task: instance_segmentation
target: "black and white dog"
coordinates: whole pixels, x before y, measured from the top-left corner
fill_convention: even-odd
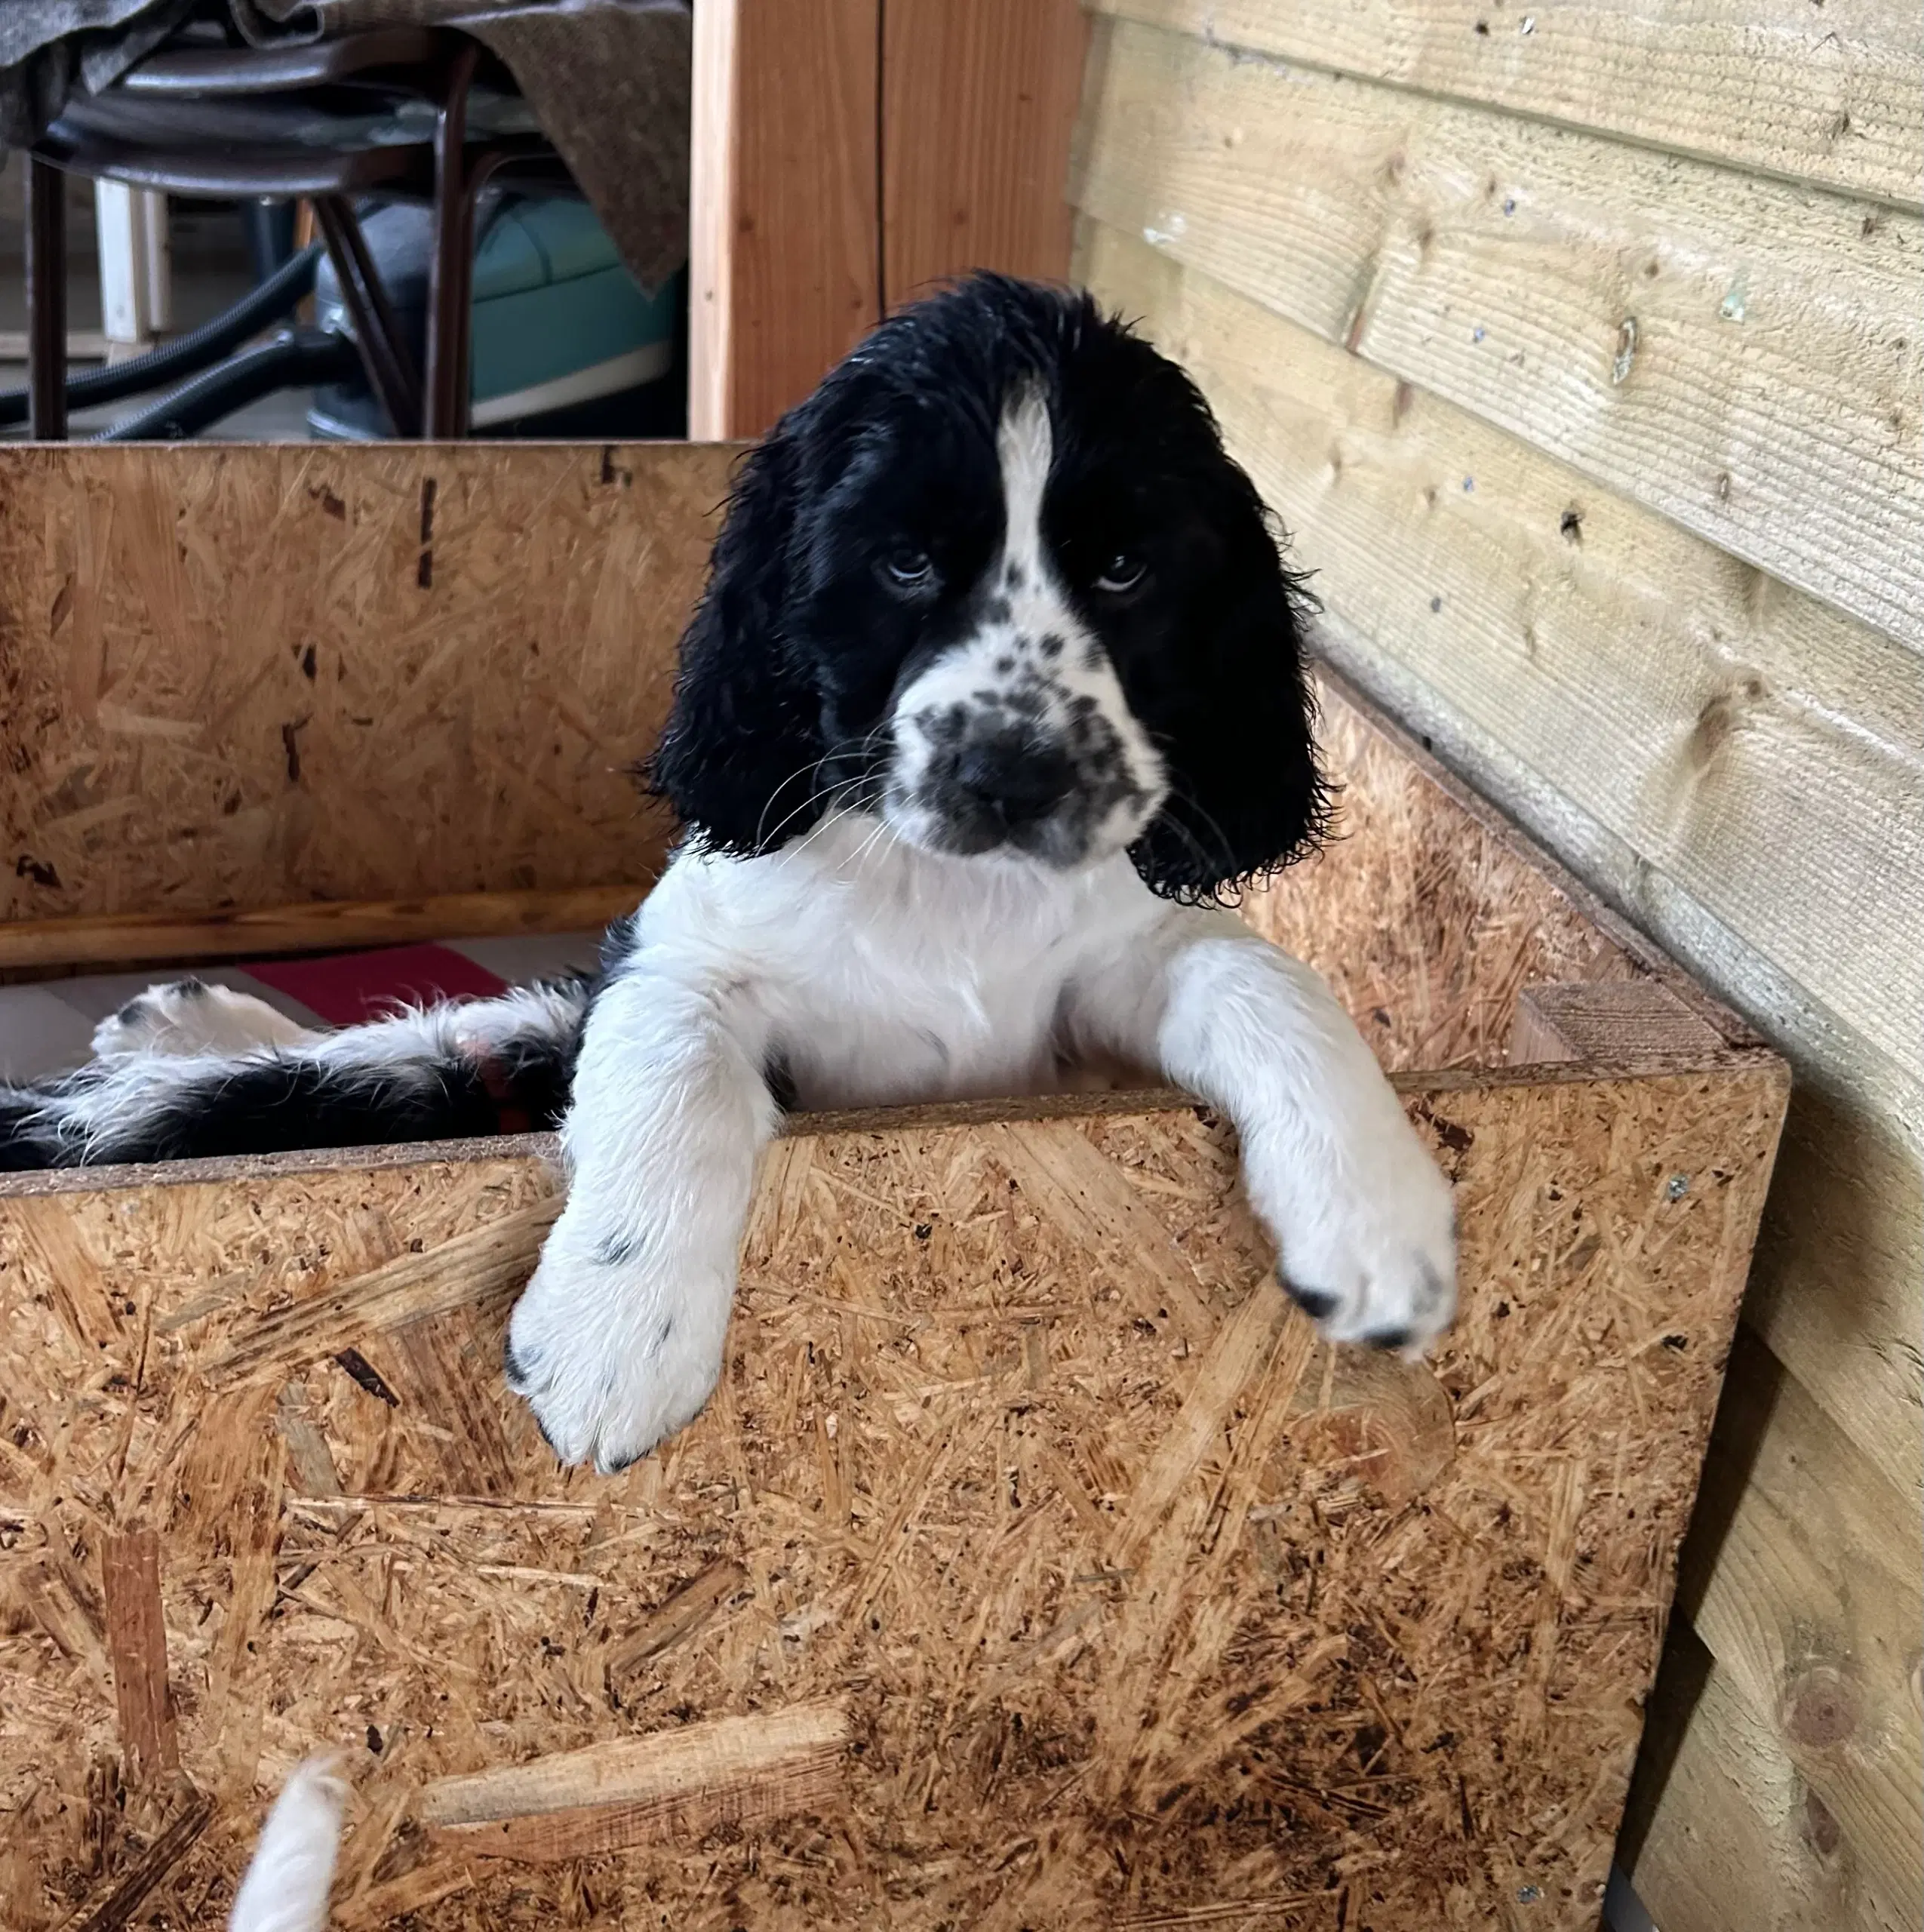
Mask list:
[[[688,834],[641,910],[610,933],[600,978],[289,1040],[215,989],[159,988],[103,1029],[100,1058],[55,1088],[0,1093],[0,1167],[157,1158],[487,1131],[503,1097],[562,1130],[569,1196],[511,1323],[506,1368],[563,1460],[617,1470],[695,1417],[717,1381],[754,1169],[784,1106],[831,1107],[1059,1090],[1092,1063],[1149,1069],[1217,1104],[1239,1130],[1249,1198],[1275,1240],[1289,1291],[1333,1340],[1418,1347],[1447,1324],[1455,1296],[1451,1194],[1361,1038],[1317,975],[1256,936],[1216,901],[1312,841],[1324,811],[1299,646],[1298,598],[1257,494],[1185,374],[1082,297],[983,275],[887,321],[746,459],[683,651],[672,718],[650,771]]]

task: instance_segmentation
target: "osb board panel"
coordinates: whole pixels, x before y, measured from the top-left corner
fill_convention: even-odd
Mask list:
[[[625,769],[649,749],[665,713],[675,640],[700,585],[732,452],[724,446],[389,446],[11,450],[0,470],[0,918],[242,910],[303,902],[644,882],[659,867],[665,826],[643,808]]]
[[[1337,792],[1332,838],[1323,850],[1251,891],[1240,909],[1249,924],[1323,973],[1385,1066],[1395,1069],[1496,1064],[1504,1060],[1520,992],[1532,983],[1624,979],[1661,968],[1659,958],[1486,809],[1482,809],[1343,682],[1326,670],[1319,674],[1319,746]]]
[[[512,1147],[29,1193],[1,1198],[0,1843],[17,1924],[206,1923],[222,1911],[268,1792],[314,1746],[346,1746],[358,1789],[337,1900],[343,1925],[630,1923],[710,1927],[1268,1925],[1316,1932],[1593,1927],[1783,1103],[1777,1063],[1738,1053],[1715,1070],[1660,1077],[1433,1078],[1409,1082],[1409,1105],[1457,1177],[1467,1288],[1461,1318],[1431,1367],[1320,1349],[1271,1284],[1222,1128],[1191,1109],[797,1128],[763,1169],[724,1385],[702,1419],[664,1451],[613,1481],[558,1473],[496,1368],[505,1309],[552,1208],[544,1170]],[[699,1757],[724,1719],[751,1742],[782,1726],[849,1738],[835,1775],[785,1758],[786,1783],[740,1767],[659,1801],[663,1764]],[[577,1790],[594,1767],[656,1799],[453,1826],[501,1809],[435,1779]],[[625,1740],[620,1752],[490,1779],[534,1759]]]

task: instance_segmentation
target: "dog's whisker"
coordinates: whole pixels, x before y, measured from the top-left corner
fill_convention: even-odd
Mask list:
[[[758,819],[753,843],[756,851],[766,851],[777,843],[788,826],[825,800],[832,805],[846,791],[858,792],[871,780],[865,770],[853,780],[835,779],[824,785],[812,786],[804,797],[770,829],[767,828],[767,814],[798,780],[811,779],[831,761],[852,761],[865,767],[891,726],[884,718],[852,746],[843,745],[825,752],[793,772],[773,789]]]
[[[1212,854],[1197,835],[1194,831],[1180,818],[1172,814],[1165,821],[1196,859],[1203,872],[1216,872],[1222,869],[1225,858],[1224,853]]]
[[[1176,814],[1165,812],[1165,820],[1183,839],[1205,869],[1222,869],[1222,876],[1234,875],[1235,851],[1232,842],[1217,820],[1186,787],[1172,783],[1169,792],[1169,799],[1197,816],[1205,829],[1214,834],[1220,849],[1212,854],[1196,835],[1194,830]]]
[[[803,800],[785,814],[771,832],[764,830],[767,815],[780,797],[799,780],[813,778],[834,754],[826,753],[794,772],[772,792],[758,821],[754,842],[756,850],[762,850],[776,839],[789,823],[823,798],[832,795],[834,786],[812,786]]]
[[[842,876],[849,876],[853,868],[854,878],[859,881],[861,876],[864,860],[875,851],[884,838],[890,834],[891,830],[886,820],[878,820],[874,827],[854,854],[844,861],[839,870]]]

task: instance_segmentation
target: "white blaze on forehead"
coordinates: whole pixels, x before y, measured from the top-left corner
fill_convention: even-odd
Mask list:
[[[1047,573],[1042,534],[1043,499],[1053,457],[1053,435],[1046,401],[1037,389],[1031,386],[1018,392],[1006,408],[998,429],[997,446],[1006,518],[1004,551],[1005,570],[1016,566],[1028,575],[1031,584],[1039,589]]]
[[[960,739],[1010,731],[1069,753],[1086,807],[1090,857],[1100,857],[1133,839],[1160,802],[1166,781],[1161,761],[1133,712],[1100,641],[1081,620],[1045,548],[1043,505],[1053,457],[1053,435],[1047,401],[1037,386],[1028,384],[1008,399],[997,427],[997,444],[1005,525],[1001,558],[988,572],[977,621],[897,694],[891,721],[893,745],[885,814],[902,836],[941,849],[941,789]]]

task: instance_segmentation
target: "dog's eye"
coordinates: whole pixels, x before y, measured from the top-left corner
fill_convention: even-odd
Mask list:
[[[899,545],[890,550],[884,558],[884,571],[890,581],[899,587],[911,589],[925,588],[933,580],[935,572],[933,561],[926,552],[907,544]]]
[[[1130,552],[1121,552],[1111,557],[1096,581],[1095,589],[1108,595],[1123,595],[1140,586],[1148,573],[1145,562]]]

